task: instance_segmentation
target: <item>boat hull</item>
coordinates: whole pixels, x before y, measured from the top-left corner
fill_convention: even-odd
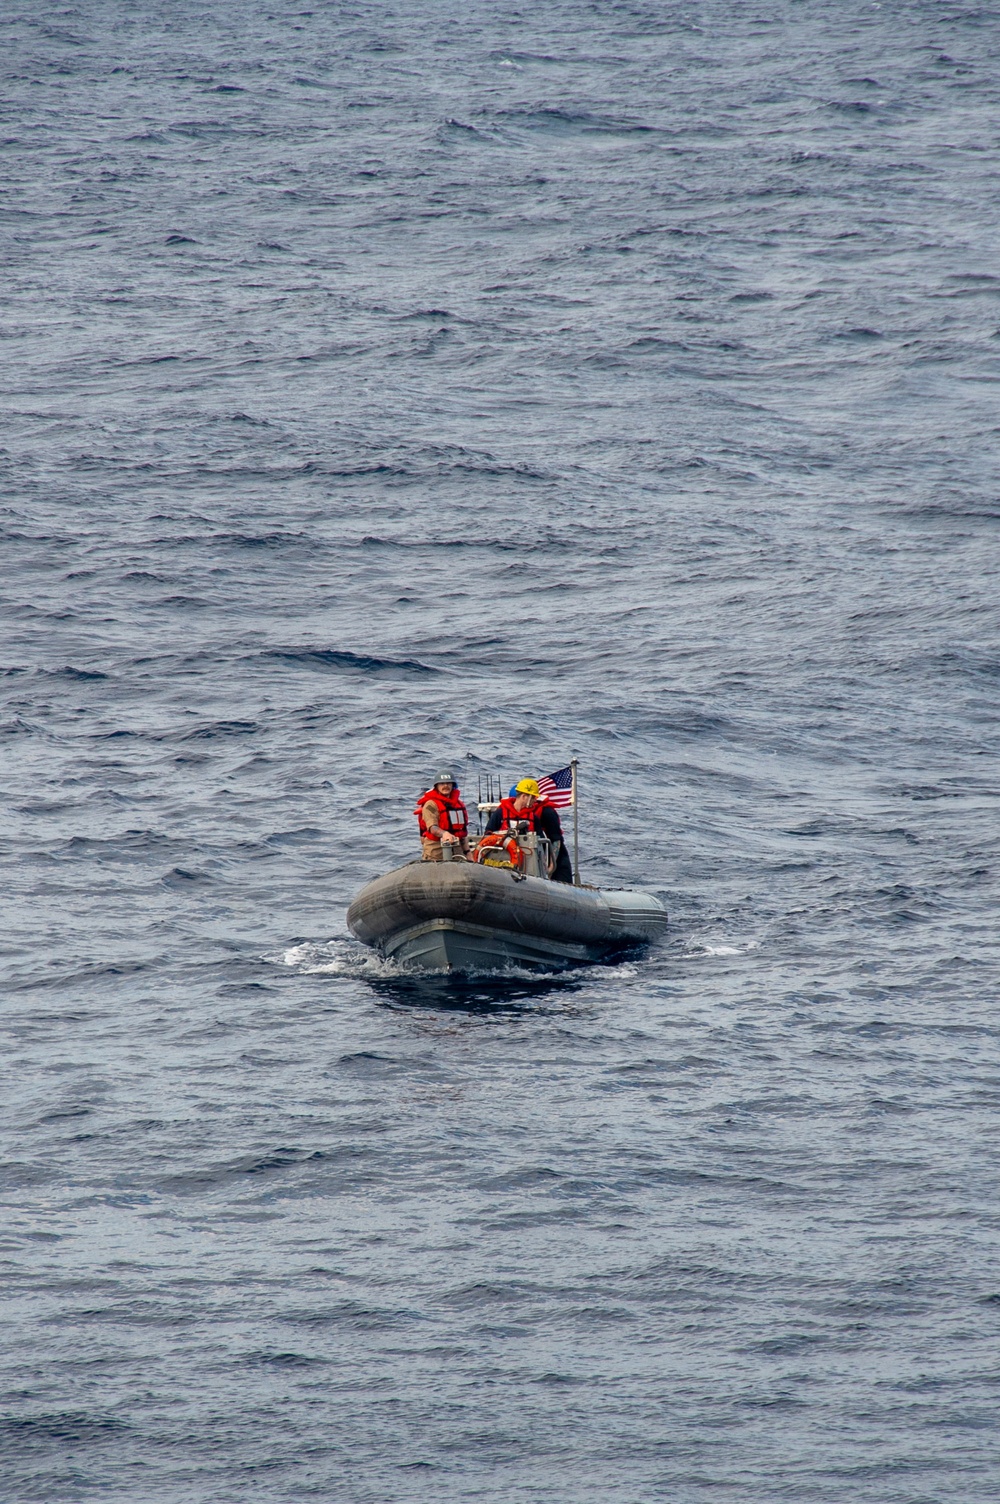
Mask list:
[[[430,972],[489,971],[514,967],[555,971],[599,960],[625,948],[646,943],[661,934],[668,920],[663,906],[651,895],[637,892],[584,889],[530,877],[514,881],[509,871],[460,862],[432,863],[413,862],[372,881],[357,896],[347,912],[348,925],[358,939],[411,969]]]

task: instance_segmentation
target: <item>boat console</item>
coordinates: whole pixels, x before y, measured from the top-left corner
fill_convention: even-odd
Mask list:
[[[540,833],[531,830],[529,820],[518,821],[506,834],[512,835],[521,853],[520,860],[515,862],[501,845],[483,847],[482,839],[489,816],[500,806],[496,803],[482,802],[477,805],[480,821],[480,841],[473,850],[473,860],[485,865],[506,868],[518,879],[529,876],[550,880],[550,865],[554,865],[554,843]],[[446,859],[453,859],[451,852]]]

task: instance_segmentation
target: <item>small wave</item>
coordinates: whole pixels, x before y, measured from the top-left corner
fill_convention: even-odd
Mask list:
[[[58,670],[39,670],[39,673],[51,678],[63,678],[79,682],[106,680],[109,676],[105,673],[97,671],[89,671],[76,668],[68,665]]]
[[[493,138],[476,127],[453,117],[448,117],[445,121],[446,128],[460,135],[492,143]]]
[[[20,975],[14,972],[5,984],[11,993],[51,992],[59,993],[65,990],[77,996],[81,988],[93,983],[104,989],[108,984],[108,980],[135,976],[147,970],[147,963],[123,961],[117,964],[84,966],[71,970],[52,972],[47,971],[40,975]],[[84,1011],[61,1014],[64,1022],[76,1022],[88,1016]]]
[[[153,536],[148,539],[148,546],[173,548],[192,547],[203,550],[210,545],[250,549],[307,545],[312,547],[312,541],[304,535],[272,532],[265,534],[230,533],[191,533]],[[300,467],[298,472],[250,472],[245,469],[238,473],[244,476],[251,473],[264,474],[267,480],[282,479],[293,473],[301,473],[307,467]],[[230,471],[226,474],[231,480],[238,472]],[[168,517],[150,519],[170,521],[176,520]],[[206,475],[212,473],[206,469],[201,472]],[[161,359],[173,359],[176,357],[164,357]]]
[[[253,734],[260,729],[258,723],[250,721],[225,720],[207,724],[188,733],[181,739],[185,741],[192,740],[212,739],[218,737]]]
[[[346,546],[353,547],[411,550],[421,553],[435,553],[445,550],[465,550],[485,554],[513,554],[521,558],[526,552],[524,540],[518,537],[485,535],[463,538],[439,538],[429,537],[425,540],[366,534],[357,542]],[[539,532],[528,550],[546,555],[556,552],[566,552],[582,546],[578,541],[549,532]],[[605,556],[616,551],[601,544],[601,551]]]
[[[506,123],[530,130],[543,130],[555,133],[574,133],[616,135],[652,135],[663,134],[657,128],[640,123],[584,111],[575,111],[556,108],[547,108],[533,111],[518,111],[502,112],[501,117]]]
[[[986,649],[964,648],[947,649],[942,652],[927,656],[927,664],[938,672],[943,671],[948,675],[961,674],[974,678],[983,678],[990,680],[1000,678],[1000,657]]]
[[[261,127],[248,125],[232,126],[216,120],[179,121],[170,125],[169,129],[172,135],[195,140],[215,141],[225,137],[234,137],[250,140],[258,139],[267,133]]]
[[[309,1369],[325,1365],[331,1360],[323,1357],[286,1351],[273,1352],[267,1351],[247,1354],[240,1359],[240,1363],[251,1368]]]
[[[1000,279],[991,274],[979,273],[965,273],[948,276],[944,280],[949,289],[943,295],[949,298],[963,298],[983,296],[992,297],[1000,296]]]
[[[517,65],[536,63],[554,65],[565,64],[565,59],[553,54],[508,50],[495,50],[489,55],[492,59],[502,64]]]
[[[17,1442],[32,1442],[57,1443],[62,1446],[96,1444],[129,1432],[132,1428],[127,1422],[109,1415],[96,1415],[84,1412],[68,1411],[23,1417],[5,1416],[0,1422],[0,1435],[10,1444]]]
[[[351,671],[369,674],[398,675],[432,675],[440,673],[438,669],[413,659],[395,660],[353,653],[346,650],[303,649],[271,649],[260,656],[286,662],[316,671],[335,672]]]
[[[183,843],[173,841],[162,833],[148,829],[130,829],[112,837],[70,836],[63,844],[61,849],[67,853],[84,855],[92,853],[105,854],[110,857],[134,851],[159,850],[172,846],[177,847]]]
[[[10,722],[0,723],[0,736],[9,737],[24,735],[37,735],[42,734],[41,728],[26,721],[20,716],[15,716]]]
[[[295,545],[310,541],[300,534],[292,534],[276,531],[263,534],[249,534],[241,533],[217,534],[210,541],[243,548],[262,548]],[[197,537],[191,541],[203,543],[207,540]]]

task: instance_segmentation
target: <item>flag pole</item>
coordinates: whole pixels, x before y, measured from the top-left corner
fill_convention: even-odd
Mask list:
[[[570,765],[571,769],[573,814],[573,842],[574,846],[573,859],[573,881],[575,886],[581,885],[579,870],[579,832],[577,782],[578,760],[573,758]]]

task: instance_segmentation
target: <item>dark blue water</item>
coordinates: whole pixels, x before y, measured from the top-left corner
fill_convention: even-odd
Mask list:
[[[588,0],[265,4],[258,0],[104,0],[45,6],[10,0],[0,17],[0,308],[3,823],[0,1445],[3,1502],[449,1501],[574,1504],[984,1504],[1000,1490],[1000,1064],[997,773],[1000,14],[980,3]],[[559,767],[580,756],[584,879],[649,887],[671,908],[669,940],[644,958],[566,976],[421,983],[381,964],[349,939],[343,911],[363,881],[416,853],[412,800],[441,760],[511,778]]]

